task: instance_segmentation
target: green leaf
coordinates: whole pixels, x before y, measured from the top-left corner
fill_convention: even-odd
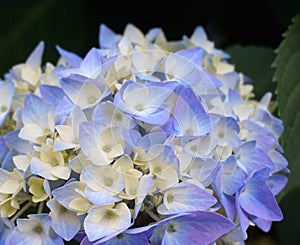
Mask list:
[[[289,168],[292,172],[289,176],[289,181],[281,196],[287,193],[294,188],[300,185],[300,147],[299,143],[300,129],[300,14],[293,19],[288,31],[284,35],[284,39],[277,50],[277,56],[274,62],[274,66],[276,69],[274,79],[277,82],[278,104],[279,113],[283,121],[285,129],[282,138],[282,144],[286,157],[289,162]]]
[[[272,83],[273,69],[271,69],[271,65],[275,57],[273,49],[268,47],[260,46],[248,46],[234,45],[226,49],[226,52],[230,54],[231,56],[230,62],[235,65],[236,70],[242,73],[253,81],[254,85],[254,92],[257,99],[261,98],[264,93],[269,92],[274,92],[276,84]]]

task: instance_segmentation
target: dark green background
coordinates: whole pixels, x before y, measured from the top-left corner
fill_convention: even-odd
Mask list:
[[[242,1],[193,1],[189,0],[179,1],[133,1],[61,0],[12,0],[8,1],[0,0],[0,73],[2,74],[15,64],[24,60],[39,40],[44,40],[46,44],[45,58],[54,62],[58,57],[53,46],[58,44],[83,56],[91,46],[97,46],[98,36],[98,28],[100,23],[105,23],[116,31],[121,33],[128,22],[135,24],[145,33],[149,28],[160,26],[165,30],[168,39],[179,39],[185,34],[190,35],[197,25],[203,25],[207,31],[211,39],[216,41],[218,47],[223,48],[236,43],[246,44],[265,45],[274,48],[278,46],[281,40],[281,34],[286,30],[291,18],[300,8],[300,4],[293,0],[281,1],[264,0]]]

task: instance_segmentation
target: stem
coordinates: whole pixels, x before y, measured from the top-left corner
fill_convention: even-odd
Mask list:
[[[17,218],[19,218],[27,209],[31,207],[31,202],[29,202],[21,208],[13,217],[11,220],[13,222],[15,222]]]
[[[144,209],[149,216],[154,220],[158,222],[159,221],[161,220],[157,215],[153,213],[151,209],[147,206],[145,204]]]
[[[41,214],[43,210],[44,206],[44,201],[40,203],[39,202],[38,213],[39,214]]]

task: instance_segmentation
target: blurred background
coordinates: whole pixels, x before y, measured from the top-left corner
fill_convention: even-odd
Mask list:
[[[8,1],[0,0],[0,75],[0,79],[14,65],[25,61],[27,57],[40,40],[44,40],[46,45],[44,60],[56,63],[58,56],[55,48],[57,44],[66,49],[77,53],[83,57],[92,46],[98,47],[98,29],[100,23],[104,23],[118,33],[122,33],[127,23],[132,23],[145,32],[154,27],[162,27],[168,39],[173,40],[181,39],[183,35],[190,36],[197,25],[202,25],[207,32],[209,39],[214,41],[217,47],[225,50],[232,56],[230,62],[235,64],[237,70],[244,73],[255,82],[256,93],[257,99],[266,91],[275,91],[275,84],[271,82],[274,71],[270,66],[275,58],[274,50],[278,47],[282,39],[282,35],[287,29],[293,16],[300,12],[300,1],[290,0],[281,1],[277,0],[227,1],[216,0],[196,1],[189,0],[179,1],[125,1],[69,0],[12,0]],[[265,234],[252,227],[249,231],[248,245],[266,245],[300,244],[299,218],[300,190],[295,190],[282,200],[281,204],[285,217],[284,221],[274,225],[270,233]]]
[[[215,40],[217,47],[224,48],[237,43],[245,45],[261,45],[276,48],[282,39],[282,33],[286,30],[291,19],[300,9],[300,2],[292,0],[278,1],[266,0],[236,1],[197,1],[185,0],[180,2],[170,1],[155,1],[123,1],[73,0],[48,0],[44,1],[36,0],[12,0],[8,1],[0,0],[0,70],[1,74],[6,71],[13,65],[24,60],[38,42],[43,39],[46,43],[45,59],[55,62],[58,56],[55,50],[56,43],[83,56],[92,46],[98,46],[98,29],[100,23],[104,23],[119,33],[123,32],[126,23],[131,22],[145,32],[154,27],[162,27],[165,31],[167,38],[172,40],[179,39],[184,35],[191,35],[194,29],[198,25],[204,26],[211,40]]]

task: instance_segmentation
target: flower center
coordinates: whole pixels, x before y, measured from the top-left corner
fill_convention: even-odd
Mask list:
[[[130,189],[129,193],[132,195],[135,195],[136,194],[136,190],[134,189]]]
[[[112,218],[114,216],[114,212],[112,210],[108,210],[106,213],[106,217],[108,218]]]
[[[38,225],[34,227],[33,231],[37,233],[41,233],[43,231],[43,227],[42,229],[41,225]]]
[[[194,145],[190,148],[192,152],[196,152],[198,148],[198,146],[196,145]]]
[[[225,135],[224,132],[219,132],[218,135],[219,138],[222,139],[226,136]]]
[[[136,110],[138,111],[142,111],[144,108],[145,107],[141,104],[137,104],[135,107]]]
[[[51,165],[54,167],[58,165],[59,164],[57,160],[55,159],[54,158],[51,162]]]
[[[174,224],[170,223],[168,225],[167,232],[171,233],[176,232],[176,230]]]
[[[103,151],[107,153],[109,153],[111,150],[111,146],[107,145],[106,144],[103,148]]]
[[[157,174],[161,173],[161,168],[159,167],[155,167],[154,169],[154,173],[158,173]]]
[[[43,134],[50,134],[51,132],[52,131],[48,128],[45,128],[43,132],[45,133]]]
[[[95,103],[97,99],[93,96],[90,96],[88,99],[88,103],[91,104]]]
[[[113,179],[110,177],[106,177],[104,181],[105,186],[109,187],[113,185]]]
[[[184,132],[188,135],[192,135],[193,134],[193,130],[190,128],[188,129]]]
[[[167,201],[170,203],[174,201],[174,196],[171,194],[170,193],[167,197]]]
[[[6,112],[8,108],[4,105],[0,107],[2,108],[0,109],[2,113]]]
[[[116,113],[115,115],[115,119],[118,121],[121,121],[122,119],[122,115],[120,113]]]

